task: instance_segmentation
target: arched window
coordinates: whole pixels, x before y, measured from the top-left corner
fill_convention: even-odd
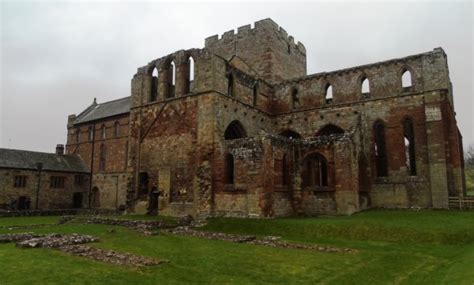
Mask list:
[[[173,60],[170,64],[169,63],[167,74],[168,72],[168,80],[167,78],[168,85],[167,83],[168,87],[167,98],[171,98],[175,97],[175,93],[176,75],[176,66]]]
[[[114,124],[114,136],[117,137],[120,135],[120,124],[117,120]]]
[[[94,139],[94,130],[93,126],[89,126],[88,131],[88,138],[91,143]]]
[[[258,89],[257,84],[254,84],[253,89],[253,99],[252,103],[254,107],[255,106],[257,105]]]
[[[331,124],[328,124],[324,126],[316,133],[315,137],[322,136],[326,136],[334,134],[343,134],[345,131],[341,128],[335,125]]]
[[[374,148],[376,164],[376,173],[377,177],[384,177],[388,176],[388,170],[386,150],[385,133],[385,124],[381,121],[376,121],[373,128],[374,134]]]
[[[412,76],[411,72],[407,69],[405,69],[402,74],[402,88],[403,92],[406,92],[411,90],[412,86]]]
[[[286,130],[282,132],[281,131],[280,135],[285,137],[289,139],[300,139],[301,137],[302,136],[298,133],[292,130]]]
[[[99,170],[100,172],[104,172],[106,168],[106,155],[107,157],[106,151],[106,147],[103,143],[100,147],[100,153],[99,166]]]
[[[319,153],[315,153],[310,155],[305,158],[304,163],[303,177],[302,183],[303,181],[303,186],[313,188],[312,190],[318,190],[318,188],[328,186],[328,164],[326,158]]]
[[[76,133],[75,131],[76,139],[76,143],[79,143],[80,141],[80,128],[78,128],[80,127],[76,128]]]
[[[370,96],[370,88],[369,79],[368,81],[367,77],[363,76],[361,80],[361,93],[363,98],[369,98]]]
[[[405,151],[406,159],[406,164],[408,171],[409,175],[414,176],[417,174],[416,169],[415,145],[415,141],[413,123],[411,119],[410,118],[406,118],[403,122],[404,136]]]
[[[102,139],[106,139],[106,127],[104,123],[101,128],[101,137]]]
[[[230,140],[242,138],[247,137],[246,132],[244,128],[240,122],[236,120],[232,122],[231,122],[227,128],[226,129],[224,135],[225,140]]]
[[[233,74],[229,74],[228,79],[228,88],[227,92],[229,96],[234,96],[234,79]]]
[[[328,84],[325,89],[325,99],[327,104],[329,104],[333,102],[333,90],[332,85]]]
[[[194,60],[192,56],[191,55],[188,59],[189,75],[189,80],[190,82],[194,81],[195,75],[195,64]]]
[[[228,153],[227,153],[225,157],[225,184],[234,184],[234,158],[232,154]]]
[[[158,97],[159,80],[158,79],[159,74],[158,73],[158,69],[155,67],[154,66],[151,79],[150,102],[156,101]]]
[[[292,109],[295,109],[299,107],[299,103],[298,90],[295,88],[293,88],[291,94]]]

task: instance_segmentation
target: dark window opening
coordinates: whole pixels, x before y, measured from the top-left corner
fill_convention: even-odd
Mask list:
[[[306,158],[304,163],[303,180],[303,186],[313,188],[313,190],[317,190],[323,187],[328,187],[328,164],[326,158],[320,154],[312,154]]]
[[[228,81],[228,91],[227,89],[228,96],[234,96],[234,78],[232,74],[229,74]]]
[[[295,88],[292,89],[291,97],[292,105],[292,109],[295,109],[299,107],[299,103],[298,90]]]
[[[21,196],[20,196],[18,200],[17,205],[18,210],[29,210],[31,202],[29,197]]]
[[[281,131],[280,135],[285,137],[289,139],[298,139],[302,138],[300,134],[292,130],[286,130],[282,132]]]
[[[253,87],[253,99],[252,103],[254,107],[255,106],[257,105],[257,101],[258,93],[257,85],[255,84]]]
[[[26,187],[26,181],[27,177],[24,175],[18,175],[14,177],[14,187],[17,188],[22,188]]]
[[[51,176],[50,181],[50,188],[64,188],[65,177],[59,176]]]
[[[232,154],[228,153],[225,158],[225,184],[234,184],[234,158]]]
[[[413,127],[413,123],[411,119],[407,118],[408,119],[405,119],[403,124],[404,132],[404,140],[406,160],[406,164],[408,171],[409,175],[414,176],[417,174],[416,169],[415,145],[414,131]]]
[[[114,136],[117,137],[120,135],[120,124],[117,120],[114,124]]]
[[[335,125],[331,124],[328,124],[323,127],[316,133],[316,137],[321,136],[326,136],[336,134],[343,134],[345,131],[341,128]]]
[[[148,191],[149,177],[147,172],[142,172],[140,173],[139,174],[139,192],[141,196],[146,196],[148,193]]]
[[[84,176],[82,175],[75,175],[75,186],[82,186],[84,183]]]
[[[151,80],[150,100],[150,102],[156,101],[158,97],[159,83],[159,76],[158,69],[155,67],[153,70]]]
[[[225,140],[232,140],[247,137],[245,129],[239,121],[232,121],[226,129],[224,135]]]
[[[379,121],[374,124],[374,148],[376,164],[376,173],[377,177],[384,177],[388,176],[388,167],[386,151],[385,132],[385,127],[383,122]]]

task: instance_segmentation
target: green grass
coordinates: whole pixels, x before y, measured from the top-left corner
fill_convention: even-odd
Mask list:
[[[134,231],[114,226],[115,232],[107,231],[113,227],[100,225],[68,224],[27,230],[42,233],[54,232],[67,233],[79,232],[98,236],[101,241],[94,246],[139,254],[150,257],[169,260],[169,263],[143,269],[111,265],[65,254],[55,250],[35,249],[18,249],[12,244],[0,244],[0,284],[211,284],[440,284],[474,284],[474,211],[421,211],[369,211],[349,217],[267,219],[263,220],[221,218],[212,220],[203,230],[258,235],[278,235],[291,242],[302,242],[354,248],[359,252],[351,254],[338,254],[304,250],[281,249],[163,234],[158,236],[146,237]],[[0,225],[22,223],[29,218],[1,218]],[[51,217],[34,217],[36,224],[51,221]],[[1,233],[14,232],[5,228],[0,228]]]

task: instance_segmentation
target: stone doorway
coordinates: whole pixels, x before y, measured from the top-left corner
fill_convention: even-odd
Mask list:
[[[29,210],[30,208],[30,200],[29,198],[24,196],[20,196],[18,200],[18,202],[17,206],[18,210]]]
[[[81,208],[82,208],[83,200],[83,193],[79,192],[75,192],[77,193],[73,193],[73,200],[72,207],[76,209]]]

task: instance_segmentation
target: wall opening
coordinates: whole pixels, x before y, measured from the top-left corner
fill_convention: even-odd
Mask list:
[[[326,136],[336,134],[342,134],[345,132],[344,129],[341,128],[333,124],[328,124],[324,126],[316,133],[316,137],[322,136]]]
[[[226,129],[224,135],[225,140],[232,140],[247,137],[247,135],[245,129],[239,121],[235,120],[236,121],[231,122]]]
[[[374,134],[374,148],[376,164],[376,173],[377,177],[384,177],[388,176],[388,167],[386,150],[385,133],[385,124],[381,121],[376,121],[373,128]]]
[[[158,69],[155,67],[152,72],[151,83],[151,88],[149,101],[151,102],[156,101],[158,97],[159,83],[159,76]]]
[[[104,123],[101,128],[101,137],[104,141],[106,138],[106,127]]]
[[[332,85],[328,84],[325,89],[325,100],[327,104],[329,104],[333,102],[333,89]]]
[[[195,73],[195,64],[194,60],[192,56],[189,56],[187,63],[188,77],[187,76],[186,92],[184,93],[190,93],[193,89],[194,85]]]
[[[305,158],[304,163],[304,169],[302,173],[302,182],[304,187],[308,187],[312,190],[321,190],[320,188],[328,186],[328,164],[326,159],[322,154],[317,153],[309,155]]]
[[[253,96],[252,105],[255,106],[257,105],[258,89],[257,84],[254,84],[253,89],[253,94],[252,92]]]
[[[117,120],[114,124],[114,136],[117,137],[120,135],[120,124]]]
[[[94,130],[93,126],[89,126],[88,131],[88,138],[91,143],[94,139]]]
[[[402,91],[405,92],[411,91],[412,85],[412,75],[410,71],[406,69],[405,69],[402,74]]]
[[[361,80],[361,93],[363,98],[369,98],[370,96],[370,87],[369,80],[364,75]]]
[[[229,74],[228,79],[228,91],[227,89],[228,96],[234,96],[234,78],[233,74]]]
[[[413,123],[411,119],[407,118],[403,121],[404,137],[405,152],[406,160],[406,164],[409,175],[414,176],[416,176],[417,172],[416,170],[415,143]]]
[[[149,177],[147,172],[140,172],[139,175],[139,195],[143,197],[148,195],[148,193]]]
[[[234,162],[234,158],[232,154],[228,153],[227,153],[225,157],[225,184],[233,184],[235,183],[234,178],[234,173],[235,169]]]
[[[280,133],[280,135],[285,137],[291,140],[294,139],[298,139],[302,138],[300,134],[292,130],[288,129],[289,130],[286,130]]]
[[[292,109],[295,109],[299,107],[299,101],[298,90],[295,88],[293,88],[291,94],[291,105]]]

